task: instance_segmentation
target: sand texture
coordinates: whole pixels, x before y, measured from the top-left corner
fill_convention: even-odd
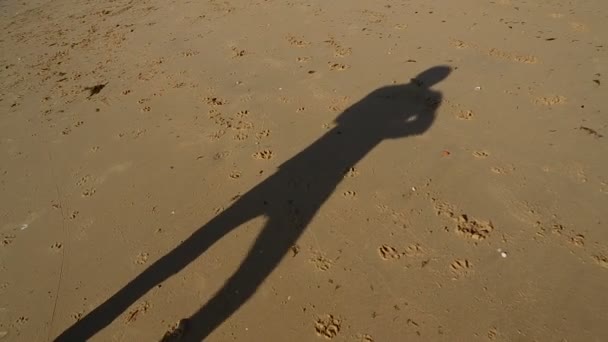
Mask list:
[[[0,8],[0,341],[340,341],[371,342],[394,341],[608,341],[608,1],[527,0],[282,1],[208,0],[203,1],[117,0],[2,0]]]

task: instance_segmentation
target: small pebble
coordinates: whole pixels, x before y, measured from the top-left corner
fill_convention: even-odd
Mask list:
[[[500,253],[501,257],[506,258],[507,257],[507,253],[503,251],[503,252]]]

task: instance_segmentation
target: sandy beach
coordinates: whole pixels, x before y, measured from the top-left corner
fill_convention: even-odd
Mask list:
[[[0,9],[0,341],[451,341],[608,341],[608,45],[608,3],[604,1],[435,0],[383,1],[165,1],[3,0]]]

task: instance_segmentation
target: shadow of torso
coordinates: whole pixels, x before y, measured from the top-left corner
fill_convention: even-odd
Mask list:
[[[435,118],[435,110],[441,101],[441,93],[409,83],[405,85],[387,86],[376,90],[344,111],[335,121],[336,125],[308,147],[282,164],[277,172],[259,184],[247,193],[248,200],[258,202],[267,208],[261,210],[266,216],[277,218],[295,210],[300,216],[295,224],[306,224],[319,208],[333,192],[349,169],[353,167],[383,140],[401,138],[424,133],[432,124]],[[291,222],[285,222],[285,229],[289,228]]]

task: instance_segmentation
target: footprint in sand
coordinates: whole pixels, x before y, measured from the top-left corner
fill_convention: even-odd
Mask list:
[[[326,271],[330,269],[333,265],[333,261],[330,259],[321,254],[317,255],[311,259],[312,262],[318,270],[322,271]]]
[[[290,45],[301,48],[306,47],[310,45],[310,42],[307,41],[303,39],[295,37],[296,36],[288,36],[287,39]]]
[[[344,177],[349,178],[357,177],[359,175],[359,171],[356,168],[352,167],[345,172],[345,173]]]
[[[256,134],[256,139],[258,139],[259,140],[270,136],[270,130],[266,129],[264,129]]]
[[[54,251],[60,251],[63,247],[63,245],[61,243],[57,242],[55,243],[54,244],[50,246],[50,249]]]
[[[141,265],[147,263],[149,257],[149,253],[145,252],[141,252],[136,256],[135,261],[135,263]]]
[[[395,260],[400,258],[400,254],[398,252],[394,247],[384,244],[378,248],[378,252],[380,256],[383,260]]]
[[[474,115],[473,111],[469,110],[461,110],[456,113],[456,118],[460,120],[469,120],[473,119]]]
[[[488,55],[495,58],[509,61],[514,62],[526,64],[534,64],[538,63],[538,58],[535,56],[522,54],[511,52],[501,50],[494,48],[490,48],[487,52]]]
[[[480,241],[486,239],[489,235],[494,229],[493,224],[489,221],[484,221],[475,219],[463,214],[456,219],[457,223],[457,228],[456,232],[460,235],[467,237],[473,240]]]
[[[89,174],[86,174],[76,181],[76,185],[81,187],[83,186],[90,181],[91,177]]]
[[[315,330],[318,336],[322,336],[328,339],[332,339],[337,336],[340,331],[341,327],[341,320],[330,314],[329,314],[318,317],[315,323]]]
[[[249,135],[243,132],[239,132],[233,136],[233,139],[237,141],[243,141],[247,139]]]
[[[328,64],[330,71],[343,71],[348,69],[349,67],[349,65],[338,63],[336,63],[328,62]]]
[[[356,196],[356,192],[354,191],[349,191],[351,190],[347,191],[346,191],[342,194],[344,198],[350,199],[354,199]]]
[[[564,104],[566,103],[566,99],[564,96],[556,95],[553,95],[549,96],[541,96],[534,99],[533,102],[538,105],[549,106],[559,105]]]
[[[604,255],[601,254],[593,256],[593,258],[598,265],[604,268],[608,269],[608,257]]]
[[[467,259],[455,259],[450,265],[450,270],[454,273],[457,278],[467,275],[471,271],[472,265]]]
[[[473,152],[473,156],[474,156],[481,159],[486,158],[489,156],[489,153],[485,151],[481,150],[483,151],[477,151]]]
[[[82,197],[91,197],[96,193],[96,189],[94,188],[88,188],[90,189],[86,189],[81,193]]]
[[[255,159],[262,160],[269,160],[273,158],[273,152],[270,150],[263,150],[253,154],[253,156]]]

